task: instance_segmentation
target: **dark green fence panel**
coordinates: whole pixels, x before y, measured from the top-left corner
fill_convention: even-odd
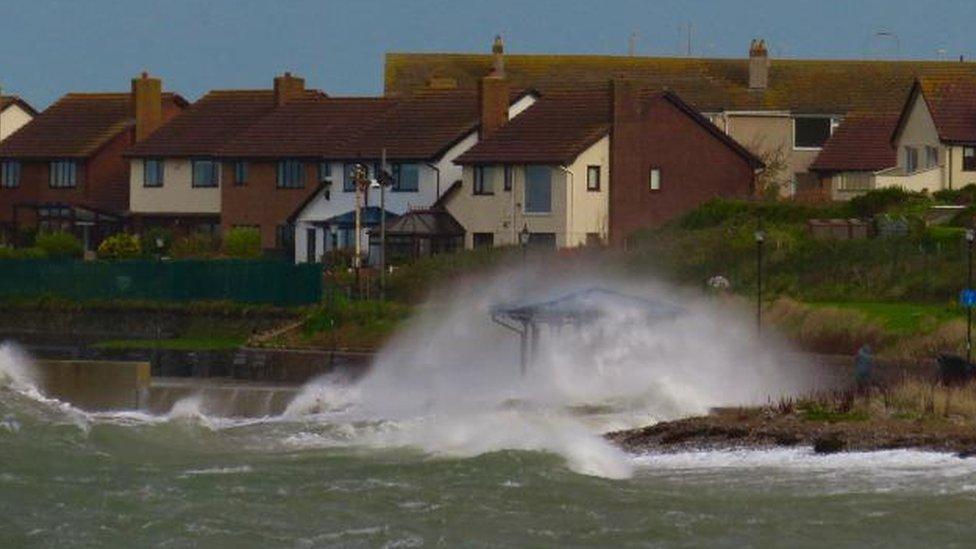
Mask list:
[[[0,260],[0,298],[51,296],[77,300],[110,299],[129,299],[167,301],[210,301],[223,300],[293,306],[319,302],[322,297],[322,273],[319,265],[293,265],[287,262],[258,260],[182,261],[99,261],[91,262],[48,260]]]

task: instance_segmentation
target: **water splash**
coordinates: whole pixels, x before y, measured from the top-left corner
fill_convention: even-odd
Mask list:
[[[601,437],[604,432],[706,411],[714,405],[758,403],[809,387],[810,380],[801,364],[788,366],[782,357],[785,346],[756,340],[747,316],[659,285],[630,283],[582,274],[562,278],[543,268],[530,282],[522,284],[509,272],[479,281],[469,281],[429,307],[381,351],[370,374],[353,388],[326,378],[309,384],[288,409],[292,418],[310,412],[317,422],[356,424],[352,443],[380,446],[412,446],[432,454],[464,457],[511,449],[551,452],[562,456],[574,472],[620,479],[631,474],[632,460]],[[542,336],[537,357],[525,377],[519,374],[517,337],[489,320],[495,305],[515,301],[525,286],[531,301],[542,301],[592,284],[593,279],[629,295],[677,300],[686,312],[670,320],[649,321],[640,305],[607,308],[596,322],[577,328],[553,329]],[[336,444],[330,432],[319,444]],[[316,444],[306,436],[305,444]]]

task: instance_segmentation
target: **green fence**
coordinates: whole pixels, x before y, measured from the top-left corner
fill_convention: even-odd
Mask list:
[[[165,301],[206,301],[223,300],[291,306],[319,302],[322,296],[322,273],[319,265],[295,265],[280,261],[252,260],[176,261],[99,261],[89,262],[65,260],[0,260],[0,298],[50,296],[76,300],[131,299]]]

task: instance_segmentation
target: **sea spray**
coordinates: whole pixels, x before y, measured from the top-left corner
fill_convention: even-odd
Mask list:
[[[721,310],[715,302],[687,296],[664,285],[621,281],[575,269],[572,276],[559,275],[563,270],[534,266],[532,280],[519,280],[518,272],[506,271],[481,280],[466,280],[457,288],[442,292],[443,299],[428,306],[380,352],[370,373],[353,387],[327,378],[310,383],[288,408],[290,418],[312,412],[315,421],[331,424],[345,422],[357,425],[351,444],[416,446],[434,455],[470,456],[510,449],[545,451],[562,455],[572,471],[620,479],[630,474],[631,461],[601,436],[605,431],[643,425],[683,415],[705,412],[710,406],[756,403],[807,388],[810,381],[801,365],[787,367],[778,344],[757,341],[749,318],[736,310]],[[631,305],[592,303],[601,313],[593,322],[542,331],[538,353],[524,376],[519,373],[518,337],[491,321],[491,310],[500,304],[536,302],[555,298],[596,284],[633,297]],[[671,300],[683,310],[674,318],[649,318],[644,306],[646,297]],[[335,439],[321,441],[331,446]]]

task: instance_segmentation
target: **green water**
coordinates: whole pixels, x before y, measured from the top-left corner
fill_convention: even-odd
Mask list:
[[[214,547],[607,546],[971,546],[976,532],[976,463],[945,455],[905,452],[818,457],[805,450],[686,454],[634,458],[635,472],[631,479],[613,480],[573,473],[559,456],[544,452],[499,450],[471,457],[446,457],[408,448],[350,444],[346,429],[313,421],[240,422],[112,416],[90,417],[0,389],[0,546]]]

